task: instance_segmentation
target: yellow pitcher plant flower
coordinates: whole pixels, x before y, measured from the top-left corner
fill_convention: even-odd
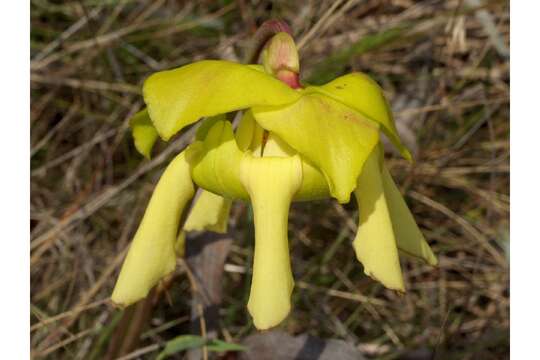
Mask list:
[[[333,198],[342,203],[348,203],[353,192],[359,207],[359,227],[352,246],[366,274],[391,289],[405,291],[398,254],[403,253],[423,260],[434,266],[437,262],[385,165],[380,133],[384,133],[407,160],[412,157],[400,140],[387,103],[379,86],[365,74],[357,72],[342,76],[322,86],[302,85],[299,80],[299,63],[295,43],[288,32],[279,32],[267,41],[261,56],[263,65],[246,65],[220,60],[204,60],[152,75],[144,82],[143,95],[147,108],[136,115],[131,123],[136,148],[148,158],[157,137],[166,141],[187,126],[205,118],[198,129],[194,141],[169,164],[158,182],[124,263],[112,295],[114,303],[125,306],[144,298],[152,287],[175,269],[177,255],[183,255],[184,231],[201,230],[225,232],[231,202],[237,199],[250,202],[253,208],[255,228],[255,246],[251,289],[247,307],[258,330],[277,326],[288,314],[291,307],[290,298],[294,285],[288,249],[288,213],[291,202]],[[225,114],[242,110],[242,116],[235,130]],[[202,189],[181,229],[181,219],[198,188]]]

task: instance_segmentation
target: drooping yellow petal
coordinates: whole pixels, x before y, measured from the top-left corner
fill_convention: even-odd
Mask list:
[[[182,152],[170,163],[161,177],[155,189],[140,225],[136,233],[125,260],[112,295],[112,301],[120,305],[127,306],[145,297],[149,291],[159,280],[173,271],[176,263],[175,244],[177,238],[179,222],[184,208],[195,192],[190,175],[189,165],[184,157],[186,153]]]
[[[378,148],[376,148],[368,158],[360,175],[355,193],[359,209],[359,227],[353,243],[357,258],[363,265],[365,274],[380,282],[388,288],[404,292],[404,285],[398,255],[398,251],[393,229],[392,221],[386,201],[378,156]]]
[[[255,326],[259,329],[266,329],[278,325],[288,314],[291,308],[290,299],[294,284],[290,265],[287,230],[289,206],[302,181],[302,170],[301,161],[298,155],[290,158],[271,157],[267,158],[256,158],[247,154],[242,161],[241,172],[241,180],[249,193],[254,212],[255,232],[255,249],[252,281],[248,309],[253,318]]]
[[[130,126],[131,128],[135,146],[139,153],[149,159],[151,156],[151,151],[158,137],[158,134],[151,121],[148,115],[147,109],[144,109],[133,116],[130,120]]]
[[[426,241],[422,233],[419,229],[409,209],[391,176],[387,169],[383,164],[382,173],[382,179],[384,190],[397,244],[399,250],[410,256],[421,259],[430,265],[435,266],[438,262],[430,247]]]
[[[275,133],[288,144],[314,165],[321,170],[327,180],[332,196],[342,203],[348,202],[352,191],[356,186],[356,182],[365,160],[379,140],[379,132],[377,123],[369,120],[356,111],[326,96],[318,94],[307,94],[293,104],[279,107],[254,107],[253,111],[256,121],[264,128]]]
[[[406,159],[411,160],[412,158],[410,152],[402,143],[396,128],[391,111],[379,85],[366,74],[359,72],[355,72],[340,77],[322,86],[311,86],[306,88],[306,92],[318,92],[326,95],[358,111],[370,119],[379,123],[383,131]]]
[[[273,77],[250,66],[224,61],[206,60],[187,65],[173,70],[159,72],[152,75],[145,81],[143,88],[143,94],[151,118],[160,136],[166,140],[186,126],[205,116],[211,116],[250,107],[254,105],[281,105],[293,102],[300,97],[298,93]]]
[[[228,219],[231,206],[232,200],[223,198],[222,196],[217,195],[205,190],[202,190],[189,214],[184,227],[184,231],[204,231],[202,230],[212,231],[218,233],[225,233],[227,230]]]

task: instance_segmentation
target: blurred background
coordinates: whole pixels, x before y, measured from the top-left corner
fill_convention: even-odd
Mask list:
[[[33,358],[64,359],[154,359],[160,354],[175,359],[507,359],[509,353],[509,1],[460,0],[444,1],[375,0],[297,1],[233,0],[212,1],[148,0],[85,0],[71,1],[31,0],[31,342]],[[278,329],[260,333],[254,328],[246,308],[253,250],[253,228],[249,207],[241,202],[234,204],[227,236],[190,235],[186,262],[181,260],[175,274],[146,300],[123,311],[112,306],[108,300],[124,256],[156,182],[168,161],[191,140],[187,130],[166,143],[160,141],[151,160],[144,159],[134,148],[127,121],[142,107],[141,84],[149,74],[203,59],[242,60],[257,27],[265,20],[278,17],[290,23],[300,48],[302,81],[318,84],[352,71],[365,71],[382,86],[394,112],[399,131],[417,160],[412,165],[389,151],[386,162],[441,264],[434,269],[413,260],[401,259],[408,291],[403,297],[365,276],[351,249],[357,222],[357,205],[324,201],[291,206],[289,234],[295,284],[292,313]],[[202,347],[200,338],[186,334],[218,339],[212,346]]]

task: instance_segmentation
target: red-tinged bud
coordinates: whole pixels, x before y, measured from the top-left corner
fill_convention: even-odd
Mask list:
[[[299,80],[299,58],[296,46],[292,37],[287,32],[279,32],[268,41],[262,54],[262,61],[266,71],[293,88],[300,88],[301,86]]]

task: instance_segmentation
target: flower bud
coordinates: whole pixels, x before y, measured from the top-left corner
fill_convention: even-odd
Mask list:
[[[265,70],[288,85],[292,88],[297,88],[301,87],[299,80],[299,58],[296,46],[292,37],[287,32],[279,32],[268,41],[267,45],[263,51],[262,56],[263,63]]]

